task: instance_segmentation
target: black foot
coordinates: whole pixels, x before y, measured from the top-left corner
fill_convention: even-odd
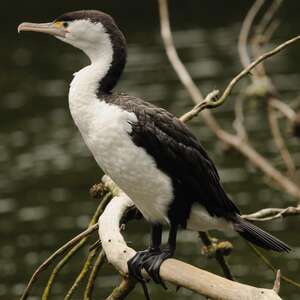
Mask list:
[[[146,258],[152,255],[152,253],[156,253],[156,250],[149,248],[151,249],[145,249],[147,250],[137,252],[135,256],[130,259],[127,263],[128,267],[128,272],[130,276],[132,276],[140,282],[144,282],[145,281],[143,277],[142,276],[141,271],[144,266],[144,262]]]
[[[141,283],[144,293],[146,300],[150,300],[150,298],[146,282],[142,276],[141,271],[144,266],[144,261],[150,256],[160,250],[156,250],[152,248],[146,250],[137,252],[135,256],[130,259],[127,263],[129,276],[132,276]]]
[[[169,246],[166,246],[165,248],[159,251],[156,251],[151,253],[146,257],[142,260],[144,261],[143,266],[149,275],[157,284],[161,284],[166,290],[167,288],[165,284],[162,280],[159,273],[161,264],[167,259],[173,256],[174,252]]]

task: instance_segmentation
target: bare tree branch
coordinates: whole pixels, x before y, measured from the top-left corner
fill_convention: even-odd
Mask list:
[[[262,17],[256,28],[255,32],[250,40],[249,34],[254,24],[254,20],[265,1],[260,0],[256,0],[246,16],[240,33],[239,44],[239,51],[242,63],[245,59],[245,54],[249,58],[250,54],[246,50],[249,43],[252,47],[253,57],[255,58],[261,55],[263,46],[271,39],[270,30],[268,26],[272,26],[271,21],[283,1],[281,0],[274,0]],[[255,69],[251,78],[252,80],[252,90],[261,93],[263,89],[263,93],[267,100],[267,112],[270,129],[274,142],[277,147],[279,152],[286,167],[288,175],[292,178],[296,171],[296,168],[290,153],[282,136],[280,131],[277,116],[272,106],[273,100],[280,101],[273,96],[275,89],[265,70],[263,63],[261,63],[258,68]],[[241,101],[237,101],[238,104]],[[260,84],[265,82],[265,84]]]
[[[273,2],[266,11],[262,17],[258,25],[256,26],[254,35],[259,36],[263,36],[267,33],[266,32],[270,31],[270,26],[272,27],[275,25],[272,25],[272,20],[274,17],[274,16],[282,4],[283,2],[283,0],[273,0]]]
[[[235,118],[233,122],[233,127],[236,131],[237,135],[242,141],[246,140],[248,142],[249,139],[248,134],[246,128],[244,124],[245,123],[244,110],[244,103],[246,98],[244,94],[240,93],[235,102],[235,109],[234,107],[235,114]]]
[[[279,269],[276,274],[276,278],[274,283],[273,290],[278,294],[279,294],[280,288],[281,281],[280,283],[281,276],[281,273]]]
[[[233,147],[247,158],[251,163],[274,181],[280,188],[300,200],[300,190],[299,186],[289,179],[279,171],[273,167],[271,163],[261,155],[247,142],[242,140],[237,136],[224,131],[219,125],[217,121],[207,109],[200,112],[202,117],[206,124],[221,141]],[[193,81],[190,75],[181,61],[176,51],[174,44],[170,26],[167,2],[167,0],[159,0],[160,17],[161,25],[161,32],[167,55],[174,69],[182,83],[194,102],[201,107],[207,107],[207,104],[202,106],[201,102],[205,102],[200,91]],[[273,55],[296,41],[300,40],[300,36],[298,36],[286,42],[277,47],[273,50],[263,55],[241,72],[233,79],[225,90],[222,97],[217,101],[219,101],[228,96],[235,84],[253,68],[259,63],[268,57]]]
[[[86,237],[93,233],[94,232],[98,229],[98,224],[96,224],[91,226],[87,229],[81,233],[76,236],[61,247],[42,263],[34,273],[31,278],[20,300],[26,300],[28,296],[33,284],[37,279],[41,272],[42,272],[47,269],[49,265],[53,262],[55,258],[61,255],[66,251]]]
[[[295,112],[290,106],[283,102],[278,99],[274,99],[271,104],[271,105],[279,111],[291,122],[293,122],[296,116],[296,114]]]
[[[296,171],[296,167],[291,155],[281,134],[278,121],[278,118],[274,109],[274,108],[271,104],[274,100],[273,96],[268,99],[268,116],[270,127],[271,132],[273,137],[273,139],[280,153],[287,170],[288,176],[293,177]]]
[[[71,287],[64,298],[64,300],[70,300],[76,290],[85,278],[90,270],[92,266],[93,262],[95,258],[99,253],[97,248],[89,252],[88,256],[85,261],[84,264]]]
[[[195,106],[194,108],[186,113],[182,116],[181,115],[180,120],[183,122],[187,122],[194,118],[203,110],[202,105],[203,102],[204,102],[207,103],[211,101],[217,97],[219,93],[219,91],[217,90],[215,90],[208,94],[204,100],[204,101]]]
[[[249,247],[250,247],[260,260],[271,270],[276,274],[276,279],[274,285],[275,287],[276,283],[278,274],[278,269],[275,267],[273,265],[265,255],[263,255],[261,251],[257,249],[254,245],[248,242]],[[299,283],[280,273],[280,278],[287,283],[294,286],[295,287],[300,288],[300,283]]]
[[[98,229],[98,224],[96,224],[99,217],[105,208],[110,199],[112,195],[110,192],[104,191],[103,187],[104,186],[95,185],[91,190],[92,197],[99,198],[95,193],[101,193],[103,194],[103,199],[99,204],[86,230],[76,236],[61,247],[57,250],[39,266],[32,276],[27,286],[22,295],[20,300],[25,300],[28,296],[33,284],[38,278],[38,277],[43,271],[47,269],[50,264],[59,256],[65,253],[69,249],[75,245],[75,247],[61,260],[53,271],[48,282],[45,290],[43,295],[43,299],[47,299],[49,295],[52,285],[57,274],[67,261],[82,247],[86,240],[86,238]],[[105,192],[106,194],[102,193]]]
[[[250,32],[254,21],[257,14],[265,2],[265,0],[256,0],[252,6],[249,10],[246,16],[243,21],[239,36],[238,43],[238,47],[239,55],[241,62],[242,66],[245,68],[251,63],[251,59],[247,48],[249,37]]]
[[[272,50],[265,53],[259,57],[249,65],[230,81],[230,82],[223,93],[223,95],[216,101],[211,101],[206,104],[206,107],[204,105],[203,109],[205,108],[213,108],[219,106],[224,103],[226,99],[230,94],[235,85],[254,68],[259,64],[268,58],[273,56],[289,46],[294,43],[300,40],[300,35],[286,41],[278,46]]]
[[[168,259],[161,264],[160,275],[163,280],[178,286],[184,287],[212,299],[224,300],[253,299],[262,300],[281,299],[274,290],[257,288],[247,285],[235,282],[197,268],[175,259]],[[107,206],[104,212],[99,219],[99,236],[102,242],[103,250],[105,251],[108,261],[120,272],[122,276],[126,276],[128,270],[127,265],[127,261],[134,256],[136,252],[132,248],[128,247],[120,231],[119,226],[122,217],[125,213],[134,203],[119,189],[119,194],[115,194],[115,196]],[[108,177],[104,176],[103,181],[108,187],[112,186],[113,190],[115,185],[113,181]]]
[[[106,300],[122,300],[126,298],[135,287],[137,283],[135,279],[124,277],[123,278],[119,286],[114,289],[111,294],[111,295],[106,298]]]
[[[105,253],[102,249],[97,258],[90,274],[86,288],[84,292],[84,300],[91,300],[92,298],[92,293],[94,288],[94,284],[98,273],[105,261]]]
[[[262,53],[262,46],[269,42],[273,34],[279,25],[281,23],[277,20],[272,20],[283,2],[283,0],[274,0],[265,12],[259,22],[256,26],[254,32],[253,37],[247,41],[251,46],[254,58],[259,57]],[[256,67],[254,74],[253,80],[266,76],[265,69],[263,63]],[[257,1],[261,0],[257,0],[254,4],[254,6]],[[253,26],[253,22],[251,25]]]
[[[268,221],[273,220],[284,217],[291,216],[295,216],[300,215],[300,205],[296,207],[278,208],[268,208],[262,209],[254,213],[246,215],[242,215],[243,218],[246,219],[250,221]]]

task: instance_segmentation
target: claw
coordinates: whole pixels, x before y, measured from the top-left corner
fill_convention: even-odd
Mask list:
[[[150,300],[148,289],[146,284],[146,280],[142,277],[141,271],[143,267],[144,263],[144,260],[151,254],[153,250],[152,249],[148,249],[146,250],[137,252],[136,255],[131,258],[127,263],[129,276],[132,276],[141,283],[144,293],[146,300]]]
[[[130,276],[132,276],[139,281],[142,285],[147,300],[148,298],[148,292],[145,279],[143,277],[141,271],[144,268],[155,283],[162,285],[163,288],[167,290],[167,286],[162,280],[159,273],[161,264],[168,258],[173,257],[174,251],[170,247],[166,247],[166,248],[162,250],[158,249],[149,249],[142,251],[137,252],[135,256],[131,258],[128,262],[128,271]]]
[[[161,264],[162,264],[164,260],[173,256],[173,252],[171,249],[167,248],[165,249],[164,249],[159,252],[153,253],[146,258],[144,260],[143,266],[149,275],[153,280],[156,283],[162,285],[164,289],[167,289],[167,287],[163,281],[162,280],[159,273]]]
[[[137,252],[127,263],[128,267],[128,271],[129,275],[134,277],[135,278],[139,281],[145,281],[143,277],[142,276],[141,271],[144,265],[145,260],[149,257],[157,253],[160,253],[158,249],[148,248],[150,249],[145,249],[147,250]]]
[[[143,267],[143,261],[148,251],[149,250],[143,250],[145,251],[140,251],[136,253],[136,255],[131,258],[127,263],[128,267],[128,271],[129,275],[134,277],[135,278],[140,282],[145,282],[144,278],[142,276],[141,271]]]

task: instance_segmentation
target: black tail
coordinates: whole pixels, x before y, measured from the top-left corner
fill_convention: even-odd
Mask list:
[[[239,216],[236,216],[233,221],[234,229],[244,238],[250,242],[258,246],[266,249],[275,251],[280,252],[288,252],[292,249],[289,246],[275,237],[264,231],[258,227],[250,223],[243,219]]]

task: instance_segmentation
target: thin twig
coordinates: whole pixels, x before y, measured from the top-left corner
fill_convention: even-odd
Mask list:
[[[273,107],[279,111],[291,122],[293,122],[296,116],[296,114],[294,110],[288,105],[282,101],[281,101],[278,99],[273,99],[273,101],[271,103],[272,107]]]
[[[87,258],[80,272],[77,276],[73,284],[69,290],[64,298],[64,300],[70,300],[73,295],[75,291],[79,286],[89,271],[93,262],[94,258],[95,258],[99,251],[100,250],[96,248],[90,252],[89,253]]]
[[[238,43],[238,47],[239,55],[241,62],[242,66],[245,68],[251,63],[251,59],[247,48],[248,44],[249,35],[254,21],[257,15],[257,14],[263,5],[265,1],[266,0],[256,0],[252,6],[249,10],[246,16],[243,21],[239,36]]]
[[[50,292],[57,275],[59,272],[69,261],[84,245],[86,241],[87,237],[86,237],[79,241],[78,244],[73,247],[63,258],[56,266],[51,274],[51,275],[47,283],[46,288],[45,288],[42,296],[42,300],[46,300],[49,298]]]
[[[242,66],[247,67],[251,63],[251,59],[252,55],[249,53],[248,46],[250,42],[250,33],[252,29],[254,22],[259,12],[263,6],[266,0],[256,0],[251,7],[248,12],[242,24],[239,36],[238,43],[238,51]],[[244,125],[244,119],[243,106],[246,94],[244,93],[240,93],[239,97],[237,97],[235,105],[235,119],[232,126],[236,129],[237,135],[243,140],[247,140],[249,143],[247,131]],[[274,2],[263,16],[258,25],[255,31],[254,37],[251,43],[253,51],[260,46],[261,36],[276,10],[275,10]],[[248,90],[255,91],[255,96],[261,88],[265,89],[265,84],[262,85],[262,82],[267,83],[266,87],[269,88],[269,82],[265,80],[263,82],[262,77],[258,81],[256,77],[261,77],[266,73],[262,63],[253,70],[253,75],[252,79],[253,83]]]
[[[267,52],[259,57],[244,69],[230,81],[223,93],[221,97],[217,99],[217,101],[215,97],[210,97],[211,93],[202,101],[193,108],[191,112],[186,113],[185,115],[189,115],[187,121],[195,117],[202,111],[207,108],[212,109],[210,108],[215,108],[223,104],[231,93],[236,84],[244,77],[253,69],[259,64],[268,58],[273,56],[292,44],[299,40],[300,40],[300,35],[299,35],[281,44],[272,50]],[[187,76],[184,74],[181,79],[187,84],[184,85],[189,87],[189,91],[191,95],[195,94],[198,99],[202,95],[198,92],[196,95],[194,88],[195,85],[190,83]],[[181,64],[176,63],[177,67],[181,70]],[[212,93],[216,93],[214,90]],[[163,2],[165,0],[160,0]]]
[[[205,101],[210,102],[211,100],[216,98],[219,93],[219,91],[218,90],[214,90],[206,96],[205,100],[197,105],[191,110],[186,113],[180,117],[180,120],[183,122],[187,122],[192,119],[196,117],[202,109],[202,103]]]
[[[215,118],[213,116],[208,110],[203,110],[201,114],[205,123],[220,140],[234,148],[242,154],[256,167],[275,182],[285,191],[296,198],[300,199],[300,188],[293,181],[289,179],[272,165],[266,158],[261,155],[250,145],[245,141],[243,141],[238,137],[222,129]],[[161,32],[166,52],[171,64],[183,85],[193,101],[197,105],[203,101],[202,93],[195,84],[190,75],[181,61],[177,53],[174,43],[170,26],[167,0],[159,0]],[[244,72],[239,74],[230,84],[225,91],[227,95],[240,78],[248,73],[244,69]],[[287,42],[288,44],[300,39],[300,36]]]
[[[87,237],[85,237],[66,254],[63,258],[56,266],[53,270],[47,283],[46,287],[42,296],[42,300],[47,300],[49,297],[50,292],[53,284],[59,272],[72,257],[83,247],[87,240]],[[101,201],[96,210],[88,226],[88,228],[94,225],[98,220],[99,216],[103,211],[109,201],[110,201],[112,194],[108,192],[103,196]]]
[[[214,108],[219,106],[222,105],[230,94],[236,84],[244,77],[256,66],[268,58],[269,58],[280,52],[297,41],[300,40],[300,35],[286,41],[270,51],[267,52],[262,55],[254,61],[249,65],[230,81],[230,82],[223,93],[223,95],[216,101],[211,101],[204,104],[202,109],[207,108]]]
[[[279,294],[281,281],[280,282],[281,276],[281,271],[279,270],[277,270],[276,276],[274,284],[273,289],[277,294]]]
[[[274,272],[274,274],[278,274],[277,273],[278,268],[274,267],[273,265],[266,256],[263,255],[261,251],[256,248],[255,246],[248,242],[247,243],[249,246],[253,251],[263,262],[266,266]],[[281,273],[280,276],[281,279],[287,283],[294,286],[298,288],[300,288],[300,283],[297,282],[285,276]]]
[[[260,64],[260,69],[253,73],[252,81],[254,86],[258,85],[261,86],[261,82],[265,81],[268,84],[262,87],[265,89],[264,93],[267,97],[268,117],[271,132],[274,142],[277,147],[279,152],[286,167],[289,176],[292,178],[296,170],[293,160],[280,131],[277,117],[273,109],[272,102],[275,100],[280,101],[272,96],[272,91],[276,91],[271,81],[268,77],[263,64]],[[282,0],[274,0],[267,11],[264,14],[256,28],[251,44],[253,49],[254,57],[258,57],[261,53],[262,46],[269,40],[264,36],[269,24],[282,3]],[[250,9],[244,21],[240,35],[239,44],[240,55],[243,62],[243,54],[245,57],[246,46],[251,28],[255,17],[264,3],[264,0],[257,0]],[[268,33],[268,38],[271,38],[270,33]]]
[[[64,253],[74,245],[78,243],[81,240],[88,236],[94,232],[98,229],[98,224],[95,224],[76,236],[61,247],[57,250],[39,266],[32,276],[29,282],[20,299],[21,300],[26,300],[28,296],[33,284],[37,279],[41,272],[42,272],[47,269],[48,266],[52,263],[55,258],[63,254]]]
[[[273,0],[272,4],[269,7],[265,12],[259,22],[256,26],[255,31],[252,38],[250,42],[254,58],[259,57],[262,53],[262,47],[267,43],[268,43],[275,31],[278,27],[280,23],[278,20],[272,20],[275,14],[280,7],[283,1],[281,0]],[[263,77],[267,77],[266,71],[262,62],[261,64],[256,67],[255,72],[253,72],[254,75],[252,79],[255,81],[259,80]]]
[[[92,294],[94,287],[95,280],[100,269],[103,265],[105,262],[105,253],[102,249],[101,251],[97,258],[90,274],[86,288],[84,292],[84,300],[91,300]]]
[[[164,46],[168,56],[175,70],[181,81],[186,88],[187,91],[190,95],[192,99],[196,99],[200,100],[203,99],[202,95],[200,91],[192,79],[189,73],[186,69],[184,65],[181,61],[179,57],[175,47],[173,37],[170,28],[169,13],[168,8],[168,4],[167,0],[158,0],[159,4],[159,8],[161,27],[161,35],[163,39]],[[201,101],[196,101],[199,102]]]
[[[108,300],[122,300],[126,298],[135,287],[137,283],[138,282],[134,279],[130,277],[131,278],[124,277],[121,282],[119,286],[114,289],[111,294],[105,299]]]
[[[300,215],[300,206],[296,206],[298,207],[277,208],[268,208],[262,209],[254,213],[246,215],[242,215],[243,218],[248,220],[251,221],[268,221],[290,216],[295,216]]]
[[[273,137],[273,139],[282,158],[287,170],[288,176],[293,177],[296,171],[296,167],[293,160],[291,155],[281,134],[278,122],[278,118],[277,117],[274,109],[271,103],[272,103],[274,98],[270,97],[268,101],[268,117],[270,129]]]
[[[235,118],[233,122],[233,126],[235,129],[237,134],[242,141],[248,141],[248,134],[244,124],[245,123],[244,110],[244,106],[245,98],[246,98],[244,94],[240,93],[235,102],[235,106],[234,108],[235,114]]]
[[[267,32],[271,31],[270,30],[270,27],[273,27],[272,19],[273,19],[276,13],[282,4],[283,2],[283,0],[273,0],[273,2],[266,11],[260,21],[258,25],[256,26],[254,35],[257,36],[265,36]],[[265,38],[264,41],[266,41]]]
[[[278,20],[273,20],[268,27],[265,32],[264,37],[264,42],[266,43],[270,41],[280,24],[280,21]]]

